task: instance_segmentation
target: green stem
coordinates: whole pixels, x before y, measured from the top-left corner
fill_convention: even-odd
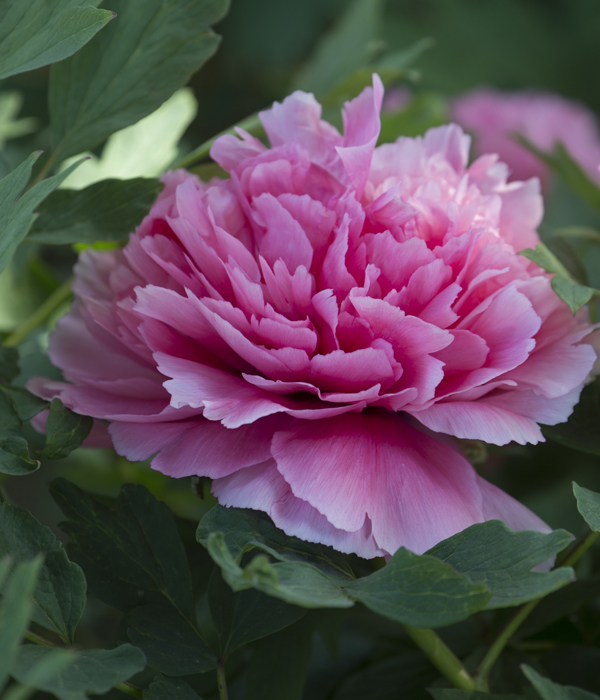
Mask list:
[[[71,277],[60,286],[40,305],[36,311],[23,322],[3,343],[6,346],[16,346],[26,338],[31,332],[44,323],[59,306],[71,296],[71,285],[73,281],[73,277]]]
[[[473,691],[477,689],[476,683],[462,663],[432,629],[415,627],[405,624],[403,626],[406,632],[416,644],[425,654],[434,666],[452,683],[454,687],[462,690]]]
[[[215,140],[221,136],[229,134],[236,135],[235,127],[231,127],[221,132],[203,143],[197,148],[190,153],[182,157],[172,165],[172,169],[189,167],[202,160],[206,159],[209,155],[210,149]],[[257,112],[241,121],[236,125],[253,135],[259,135],[264,131]]]
[[[476,672],[477,690],[487,688],[488,679],[493,666],[512,636],[537,605],[544,599],[540,598],[525,604],[518,608],[501,631],[483,658]],[[557,563],[554,568],[573,566],[594,543],[598,538],[600,534],[589,530],[579,541],[564,559]]]
[[[32,182],[28,189],[30,189],[44,179],[50,170],[56,159],[58,154],[58,149],[57,151],[52,152],[46,162]]]
[[[226,679],[224,671],[224,665],[222,661],[219,661],[217,665],[217,675],[219,696],[219,700],[228,700],[228,694],[227,690]]]

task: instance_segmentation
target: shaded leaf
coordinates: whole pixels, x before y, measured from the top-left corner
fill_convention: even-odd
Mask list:
[[[413,137],[424,134],[428,129],[446,123],[448,119],[448,109],[447,104],[443,97],[436,93],[420,93],[413,98],[404,110],[394,113],[382,113],[381,118],[381,128],[378,141],[379,144],[393,142],[402,136]]]
[[[291,605],[252,589],[238,592],[234,592],[229,585],[224,582],[219,570],[215,568],[209,586],[209,601],[212,619],[221,639],[222,654],[227,655],[239,647],[278,631],[298,621],[307,612],[302,608]]]
[[[180,676],[206,672],[216,667],[217,657],[208,647],[195,627],[178,613],[175,608],[164,605],[151,604],[133,609],[127,616],[128,628],[128,636],[135,645],[143,650],[151,667],[170,676]]]
[[[312,626],[308,618],[305,618],[294,625],[261,640],[255,644],[248,672],[246,700],[302,700],[305,679],[311,652]]]
[[[190,687],[187,683],[180,678],[168,678],[161,675],[158,675],[146,690],[144,690],[143,696],[144,700],[202,700]]]
[[[554,426],[543,426],[543,434],[554,441],[576,450],[593,454],[600,455],[600,431],[598,427],[600,423],[600,380],[596,379],[593,383],[585,387],[581,394],[580,400],[567,422],[561,423]]]
[[[11,386],[0,386],[0,393],[9,398],[16,414],[21,421],[28,421],[48,406],[49,402],[36,396],[24,388]]]
[[[32,617],[37,623],[56,632],[72,643],[75,629],[83,612],[86,602],[86,583],[84,575],[79,566],[70,562],[66,553],[49,528],[42,525],[30,513],[2,502],[0,508],[0,557],[10,555],[15,562],[31,561],[39,554],[44,554],[44,561],[39,571],[37,586],[33,595],[36,605],[33,610]]]
[[[573,481],[573,490],[577,503],[577,507],[580,513],[593,532],[600,532],[600,494],[594,492],[579,485]]]
[[[228,7],[227,0],[113,0],[111,7],[117,14],[118,18],[74,56],[51,68],[49,103],[53,138],[63,158],[94,147],[114,132],[136,122],[156,109],[191,77],[216,50],[219,39],[208,27],[224,15]]]
[[[88,416],[82,416],[65,407],[59,399],[52,399],[46,425],[46,443],[41,455],[49,459],[61,459],[66,457],[74,450],[78,448],[91,431],[93,424],[93,419]]]
[[[4,346],[0,346],[0,382],[4,382],[9,383],[19,375],[20,371],[18,362],[19,358],[18,351],[16,348]]]
[[[448,688],[429,688],[428,692],[433,696],[434,700],[523,700],[523,696],[511,694],[495,694],[479,691],[466,691]]]
[[[545,573],[532,571],[533,568],[553,558],[573,540],[572,535],[561,529],[547,534],[531,531],[515,532],[498,519],[474,525],[434,546],[426,553],[448,563],[457,571],[467,575],[473,582],[486,585],[492,592],[492,596],[486,607],[490,608],[511,607],[546,595],[571,582],[575,576],[572,568],[564,567]]]
[[[582,689],[569,686],[562,686],[542,676],[532,668],[526,665],[522,665],[521,667],[524,674],[533,686],[542,700],[600,700],[599,696],[595,694]]]
[[[99,0],[90,0],[85,3],[81,0],[55,0],[51,2],[44,0],[30,0],[26,2],[12,2],[8,0],[0,0],[0,79],[63,60],[74,53],[84,45],[114,17],[114,13],[107,10],[94,9],[93,5],[99,5]]]
[[[86,576],[89,590],[98,598],[123,611],[151,602],[168,600],[189,620],[195,619],[190,570],[172,513],[165,504],[156,500],[143,485],[125,484],[115,504],[108,506],[63,479],[58,479],[51,485],[51,493],[69,521],[59,526],[74,539],[68,548],[70,558],[81,566]]]
[[[59,174],[41,181],[24,193],[23,192],[29,180],[32,167],[39,157],[41,150],[32,154],[20,165],[0,181],[0,272],[4,269],[12,257],[17,247],[27,234],[35,218],[33,212],[42,201],[46,197],[60,184],[79,163],[75,163]]]
[[[43,686],[56,676],[64,672],[75,660],[75,655],[73,651],[64,649],[53,649],[52,654],[47,654],[41,658],[29,671],[27,684],[13,684],[7,692],[2,696],[2,700],[25,700],[37,692],[38,689]]]
[[[13,674],[13,664],[19,643],[29,621],[33,605],[33,594],[36,585],[38,572],[42,563],[41,557],[37,557],[31,561],[17,564],[9,578],[5,580],[10,563],[7,559],[0,561],[0,585],[2,589],[3,597],[0,602],[0,692],[4,686],[8,677],[9,673]]]
[[[8,475],[17,476],[27,475],[37,470],[40,466],[40,462],[31,458],[29,454],[29,450],[27,442],[24,438],[17,436],[0,437],[0,472]]]
[[[93,243],[97,241],[116,241],[126,239],[147,214],[162,188],[162,184],[156,179],[138,178],[130,180],[109,179],[92,185],[82,190],[72,190],[60,189],[51,194],[42,204],[39,209],[40,214],[26,240],[28,241],[52,244]]]
[[[74,652],[72,663],[62,668],[56,666],[56,672],[42,680],[38,679],[36,684],[39,689],[53,694],[61,700],[84,700],[88,693],[104,694],[114,686],[128,679],[145,668],[145,658],[142,652],[128,644],[124,644],[114,649],[109,650],[97,649]],[[29,684],[38,665],[56,653],[56,649],[31,645],[25,645],[19,649],[12,673],[14,678],[24,684]]]

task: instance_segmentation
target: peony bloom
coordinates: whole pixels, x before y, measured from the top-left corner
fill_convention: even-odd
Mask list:
[[[205,183],[183,170],[166,174],[160,198],[122,251],[83,253],[76,269],[74,308],[60,321],[50,340],[50,355],[69,383],[33,379],[29,388],[47,398],[58,396],[75,411],[110,421],[109,432],[117,452],[134,461],[153,457],[152,467],[174,477],[204,475],[213,478],[213,492],[222,504],[263,510],[288,534],[368,557],[393,553],[401,544],[419,553],[471,524],[498,517],[515,529],[548,529],[526,508],[478,476],[447,435],[496,443],[542,441],[539,425],[564,421],[571,412],[596,356],[591,346],[580,341],[591,332],[583,311],[574,318],[550,288],[548,275],[514,251],[536,244],[542,205],[537,181],[506,184],[506,168],[489,155],[467,167],[469,138],[455,125],[430,130],[425,136],[376,147],[383,90],[377,75],[372,85],[344,107],[344,136],[320,118],[321,108],[312,95],[298,91],[260,115],[271,145],[270,149],[243,131],[217,139],[210,154],[232,177]]]
[[[545,182],[548,175],[546,165],[527,149],[515,141],[515,134],[519,134],[544,151],[553,151],[555,145],[560,141],[591,178],[599,182],[598,167],[600,160],[600,133],[595,117],[589,109],[580,104],[552,94],[529,92],[504,93],[486,89],[479,89],[458,98],[451,107],[451,115],[455,121],[475,135],[475,149],[477,154],[495,153],[509,166],[512,179],[522,180],[536,176]]]

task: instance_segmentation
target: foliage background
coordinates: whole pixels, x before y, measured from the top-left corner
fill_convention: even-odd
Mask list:
[[[504,89],[538,88],[576,99],[600,113],[600,4],[595,0],[392,0],[367,3],[381,8],[381,17],[366,30],[389,51],[403,50],[424,38],[432,37],[432,46],[419,55],[406,77],[415,93],[431,96],[437,106],[456,94],[484,84]],[[186,130],[179,147],[182,154],[286,94],[323,39],[351,4],[347,0],[233,0],[227,17],[215,27],[224,40],[215,56],[188,82],[198,102],[198,114]],[[317,700],[428,698],[424,686],[439,683],[437,673],[403,633],[401,627],[358,606],[350,611],[312,612],[274,639],[271,648],[266,641],[244,649],[231,662],[230,698],[245,698],[247,683],[243,671],[250,655],[270,654],[272,669],[303,653],[305,636],[313,640],[306,681],[286,670],[289,685],[254,697]],[[77,450],[64,460],[44,461],[40,470],[23,478],[5,477],[1,486],[12,503],[28,510],[65,542],[70,538],[56,526],[64,517],[49,494],[49,484],[59,476],[98,496],[115,498],[123,483],[143,484],[174,512],[189,552],[198,592],[205,588],[212,563],[193,537],[195,525],[214,503],[206,485],[173,480],[151,471],[146,464],[130,464],[109,450]],[[578,563],[578,576],[588,581],[588,588],[564,605],[565,614],[527,625],[501,659],[495,675],[495,692],[519,692],[526,684],[518,664],[528,662],[559,683],[574,685],[600,694],[600,548],[596,547]],[[535,447],[490,448],[478,468],[483,475],[528,505],[554,528],[563,528],[579,537],[586,531],[569,484],[573,481],[600,492],[600,448],[590,454],[550,441]],[[0,276],[0,330],[7,336],[69,276],[77,254],[71,247],[31,244],[20,246],[13,262]],[[49,150],[48,67],[7,78],[0,83],[0,94],[16,90],[23,100],[17,119],[35,119],[36,130],[6,142],[0,154],[0,175],[6,174],[36,149]],[[82,648],[107,648],[127,639],[122,613],[92,595],[75,639]],[[557,179],[548,199],[542,232],[550,240],[553,230],[562,225],[600,227],[600,217]],[[468,656],[499,627],[504,611],[482,614],[441,631],[457,654]],[[21,387],[30,375],[55,373],[44,354],[47,332],[68,303],[56,310],[48,324],[28,336],[21,346],[21,373],[14,382]],[[562,251],[594,287],[600,286],[600,252],[582,243]],[[206,698],[216,697],[215,681],[197,677],[195,687]],[[45,440],[30,429],[28,439],[41,450]],[[155,675],[150,670],[133,682],[143,686]],[[588,410],[599,411],[595,393]],[[333,653],[336,634],[340,633],[338,654]],[[125,697],[114,689],[105,697]],[[50,696],[38,691],[36,700]]]

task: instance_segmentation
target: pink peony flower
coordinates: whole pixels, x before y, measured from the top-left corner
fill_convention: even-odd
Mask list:
[[[544,163],[528,150],[515,141],[514,134],[520,134],[544,151],[553,151],[555,144],[561,142],[573,157],[591,178],[599,182],[598,165],[600,161],[600,133],[594,114],[583,105],[552,94],[529,92],[504,93],[486,89],[479,89],[458,98],[451,107],[452,119],[475,135],[475,149],[477,154],[495,153],[509,166],[512,178],[522,180],[536,176],[544,182],[548,179],[548,170]]]
[[[480,439],[497,444],[543,441],[538,423],[555,424],[568,418],[596,356],[591,346],[580,341],[591,332],[583,311],[574,318],[550,288],[548,275],[514,251],[536,244],[542,205],[537,181],[506,183],[507,169],[489,155],[467,167],[469,138],[455,125],[430,130],[423,138],[404,138],[376,149],[383,89],[376,75],[372,85],[344,107],[344,136],[320,118],[321,108],[312,95],[296,92],[261,115],[271,148],[242,131],[217,139],[210,154],[232,177],[206,184],[182,170],[164,175],[165,189],[123,251],[83,253],[76,268],[76,303],[51,336],[49,354],[69,383],[36,378],[29,387],[44,398],[58,396],[75,411],[110,421],[109,432],[117,452],[134,461],[153,457],[152,467],[174,477],[204,475],[213,478],[213,492],[222,504],[264,510],[286,533],[367,557],[393,553],[401,544],[419,553],[471,524],[498,517],[515,529],[549,529],[533,513],[479,476],[447,436]]]

